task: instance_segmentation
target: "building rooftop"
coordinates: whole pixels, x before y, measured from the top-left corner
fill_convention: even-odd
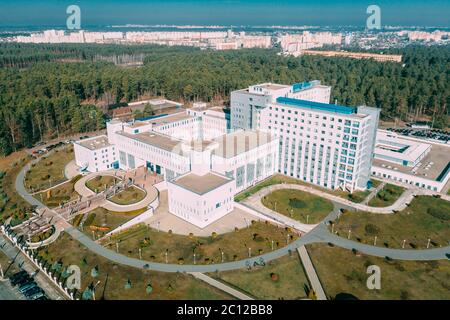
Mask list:
[[[77,141],[78,144],[90,150],[96,150],[104,148],[110,146],[107,136],[100,136],[96,137]]]
[[[276,138],[269,133],[259,131],[248,130],[244,131],[239,131],[222,136],[215,139],[214,140],[218,143],[218,147],[212,152],[217,156],[227,158],[231,158],[248,151],[273,141]]]
[[[171,181],[174,184],[184,188],[197,194],[202,195],[207,193],[233,180],[227,177],[214,173],[210,172],[202,176],[191,173],[182,176]]]
[[[430,144],[422,143],[412,140],[405,139],[401,137],[394,134],[386,134],[382,132],[378,131],[377,134],[377,139],[374,152],[375,156],[379,155],[383,157],[387,157],[409,161],[414,162],[430,148]]]
[[[156,126],[158,126],[166,124],[183,120],[192,119],[193,117],[189,115],[186,114],[186,112],[179,112],[181,113],[177,113],[162,117],[149,120],[147,121],[149,122]]]
[[[337,105],[322,103],[310,101],[291,98],[282,97],[278,97],[276,100],[278,104],[290,105],[291,106],[305,108],[320,111],[330,112],[335,113],[347,115],[352,115],[357,113],[357,108],[353,107]]]
[[[138,141],[167,151],[182,155],[183,154],[182,147],[181,149],[182,144],[181,140],[180,140],[164,135],[153,132],[145,132],[137,134],[129,134],[125,132],[120,132],[118,134]]]
[[[287,85],[278,84],[268,83],[264,83],[266,84],[256,85],[265,89],[272,90],[277,90],[284,89],[290,87]]]
[[[391,162],[374,158],[373,165],[379,167],[385,168],[391,170],[400,172],[433,180],[437,180],[448,168],[449,162],[450,164],[449,157],[450,147],[445,145],[441,146],[433,144],[430,151],[414,168],[400,165],[396,163]]]

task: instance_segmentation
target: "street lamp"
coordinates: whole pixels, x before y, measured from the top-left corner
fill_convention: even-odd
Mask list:
[[[309,224],[309,215],[307,215],[306,223]]]
[[[404,248],[405,247],[406,239],[404,239],[402,244],[402,248]]]
[[[349,230],[348,235],[348,239],[350,239],[351,234],[351,230]]]
[[[251,256],[251,247],[249,247],[248,250],[248,255],[250,259]]]
[[[274,240],[272,240],[271,243],[271,248],[273,252],[274,249]]]

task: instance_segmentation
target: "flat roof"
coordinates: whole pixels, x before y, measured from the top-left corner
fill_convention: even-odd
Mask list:
[[[101,149],[107,147],[111,145],[108,140],[107,136],[102,135],[104,136],[100,136],[77,141],[78,144],[90,150],[96,150]]]
[[[202,195],[207,193],[233,180],[227,177],[214,173],[210,172],[202,176],[191,173],[182,176],[171,181],[174,184],[184,188],[197,194]]]
[[[357,108],[353,107],[338,105],[329,104],[310,101],[298,99],[283,97],[279,97],[275,100],[280,104],[289,105],[291,106],[311,109],[319,111],[323,111],[341,114],[348,115],[353,115],[357,113]]]
[[[263,83],[265,84],[254,85],[257,87],[261,87],[270,90],[277,90],[284,89],[289,87],[291,86],[279,84],[267,83]]]
[[[243,131],[239,131],[232,133],[230,133],[214,139],[218,144],[218,146],[213,153],[218,156],[226,158],[231,158],[248,151],[273,141],[275,137],[269,133],[260,131],[248,130]]]
[[[152,125],[158,126],[170,123],[194,118],[195,117],[188,115],[184,110],[183,112],[177,113],[162,117],[148,120],[148,122],[154,124]]]
[[[181,146],[182,141],[171,137],[153,132],[146,132],[135,134],[130,134],[122,131],[122,132],[117,133],[128,138],[133,139],[152,146],[181,155],[183,154]]]
[[[450,161],[449,155],[450,151],[450,147],[445,145],[441,146],[434,144],[431,146],[431,150],[420,162],[416,167],[412,168],[388,161],[375,158],[373,161],[373,165],[379,167],[408,174],[414,176],[418,176],[432,180],[436,180],[440,175],[446,168]]]
[[[432,146],[429,144],[423,143],[411,140],[405,139],[398,135],[380,132],[377,132],[377,138],[374,152],[376,157],[377,155],[390,157],[392,158],[414,162],[428,150]]]

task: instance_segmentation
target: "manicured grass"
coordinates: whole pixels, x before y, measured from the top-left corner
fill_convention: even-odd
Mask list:
[[[6,157],[0,158],[0,222],[5,220],[10,217],[12,217],[11,225],[16,225],[29,218],[28,215],[31,211],[31,207],[17,192],[15,188],[15,181],[18,174],[23,167],[30,161],[30,157],[25,152],[21,151],[20,152],[16,152]]]
[[[104,191],[108,188],[118,183],[120,180],[119,178],[111,176],[96,176],[86,182],[86,187],[87,187],[94,192],[99,193]]]
[[[262,189],[269,186],[279,184],[297,184],[307,186],[317,190],[331,194],[351,201],[357,203],[362,202],[368,195],[371,191],[355,191],[352,195],[348,192],[339,189],[334,190],[323,188],[319,186],[311,184],[295,178],[285,176],[280,174],[277,174],[263,181],[255,186],[245,190],[235,196],[235,201],[239,202],[252,195],[256,193]]]
[[[64,175],[64,168],[70,161],[74,159],[73,147],[69,146],[62,149],[56,149],[48,155],[42,156],[40,160],[35,164],[32,167],[27,173],[25,177],[25,185],[29,190],[34,192],[47,189],[67,180]]]
[[[144,199],[146,195],[146,192],[134,186],[131,186],[113,196],[107,200],[120,205],[128,205],[132,204],[137,203]]]
[[[143,270],[117,264],[93,253],[65,233],[60,238],[49,246],[39,250],[39,254],[46,260],[46,266],[58,266],[54,263],[59,261],[62,265],[55,269],[57,277],[65,281],[61,275],[62,271],[70,265],[78,265],[81,270],[81,292],[85,291],[87,287],[100,281],[96,289],[96,299],[115,300],[122,299],[145,300],[149,299],[154,300],[173,300],[186,299],[190,300],[201,299],[212,299],[216,300],[231,299],[228,295],[188,275],[180,273],[168,273]],[[146,289],[149,283],[154,290],[148,295]],[[126,290],[125,286],[129,279],[132,287]],[[93,268],[97,268],[98,274],[92,272]],[[76,296],[81,297],[80,292]]]
[[[119,251],[123,254],[133,257],[139,257],[139,248],[142,248],[142,256],[145,260],[160,262],[165,262],[166,252],[169,263],[193,264],[193,254],[195,251],[197,264],[208,264],[221,262],[221,249],[224,253],[224,261],[240,260],[248,257],[248,248],[251,248],[251,255],[254,256],[271,251],[272,243],[272,239],[274,242],[274,250],[285,245],[289,236],[289,242],[293,241],[297,236],[290,230],[266,223],[254,221],[249,227],[232,232],[220,235],[212,235],[209,237],[201,237],[177,235],[152,229],[145,225],[141,224],[127,230],[103,242],[105,246],[113,250],[116,248],[116,242],[119,242]]]
[[[84,233],[91,237],[95,234],[95,238],[97,239],[103,236],[109,232],[115,229],[124,223],[130,220],[142,212],[137,211],[128,213],[114,213],[103,208],[99,207],[90,212],[89,215],[92,215],[92,219],[87,218],[83,228]]]
[[[341,216],[335,223],[334,230],[343,237],[347,237],[350,229],[352,239],[366,243],[373,244],[375,235],[377,237],[377,245],[396,248],[401,248],[405,239],[405,248],[426,248],[429,237],[431,240],[430,247],[447,246],[450,238],[450,202],[437,198],[429,196],[419,196],[413,200],[407,208],[400,212],[388,215],[362,212],[345,212]]]
[[[373,188],[377,188],[382,182],[382,181],[374,179],[371,179],[372,185]]]
[[[35,243],[43,241],[47,239],[54,234],[55,230],[54,227],[53,227],[48,230],[44,232],[42,232],[31,237],[31,242],[33,242]]]
[[[34,195],[34,197],[50,208],[54,208],[60,206],[60,205],[74,200],[78,198],[79,194],[74,190],[74,184],[73,179],[59,186],[54,188]]]
[[[308,281],[298,256],[295,251],[291,256],[288,255],[274,261],[270,261],[263,267],[257,267],[250,270],[244,269],[222,272],[211,274],[214,277],[258,299],[269,299],[274,300],[278,299],[291,300],[306,298],[309,285]]]
[[[333,299],[339,294],[350,294],[360,299],[384,299],[388,300],[411,299],[423,300],[428,299],[450,299],[449,285],[450,281],[450,262],[446,260],[422,262],[416,261],[389,260],[381,258],[363,255],[359,253],[337,247],[331,247],[325,244],[314,244],[306,246],[326,294]],[[368,278],[367,269],[371,265],[376,265],[380,267],[381,273],[381,290],[368,290],[366,283]]]
[[[369,206],[378,207],[386,207],[391,205],[394,204],[397,199],[402,195],[405,190],[404,188],[391,184],[386,184],[377,194],[374,198],[370,200],[368,204]]]
[[[261,200],[262,204],[268,208],[282,214],[304,223],[308,223],[313,224],[318,223],[326,217],[333,209],[333,205],[330,201],[314,195],[310,193],[294,189],[280,189],[282,190],[277,190],[265,196]]]

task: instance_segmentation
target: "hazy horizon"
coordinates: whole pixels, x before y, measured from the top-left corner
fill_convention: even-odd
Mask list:
[[[81,0],[77,1],[57,0],[18,0],[11,2],[4,0],[0,0],[0,27],[31,27],[50,26],[59,27],[64,26],[67,18],[66,9],[69,5],[75,4],[80,6],[82,25],[89,26],[123,25],[130,24],[159,25],[207,25],[266,26],[279,25],[287,26],[291,25],[340,26],[345,25],[364,26],[368,15],[366,11],[367,7],[372,4],[380,5],[381,10],[382,25],[450,27],[450,1],[436,0],[426,1],[420,0],[400,1],[378,0],[380,1],[353,0],[334,1],[328,0],[305,1],[283,0],[279,1],[269,0],[184,0],[131,0],[127,1],[109,0]]]

